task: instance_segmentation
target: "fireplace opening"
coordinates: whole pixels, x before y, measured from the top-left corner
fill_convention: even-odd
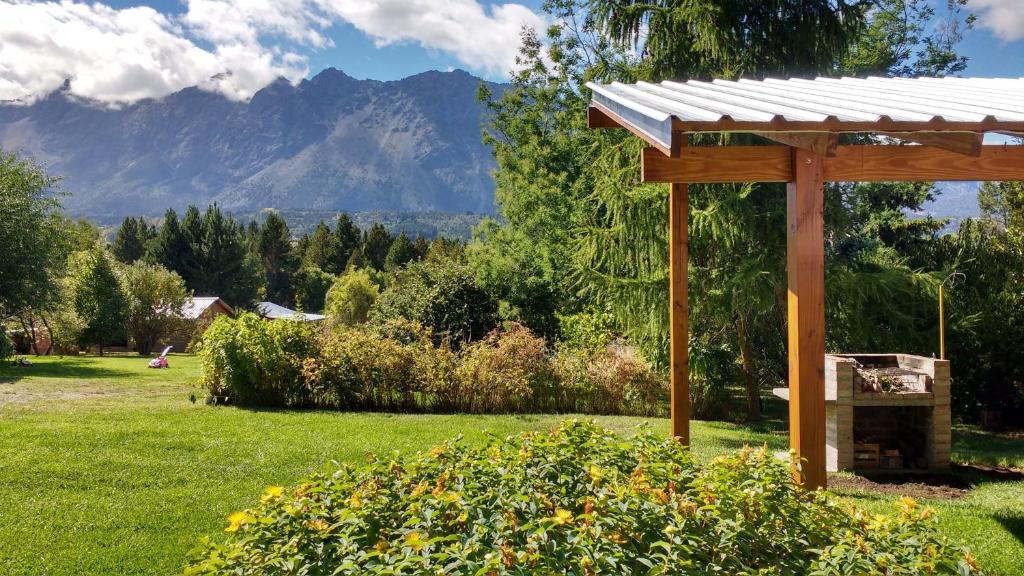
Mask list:
[[[928,456],[932,425],[930,408],[917,406],[853,406],[854,469],[925,470],[931,466]]]

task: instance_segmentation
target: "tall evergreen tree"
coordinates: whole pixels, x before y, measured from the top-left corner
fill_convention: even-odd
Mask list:
[[[208,208],[203,216],[200,267],[202,278],[197,280],[197,292],[221,297],[233,305],[246,307],[255,299],[257,281],[253,264],[248,255],[243,227],[232,218],[224,216],[218,206],[214,204]]]
[[[153,234],[151,228],[143,218],[126,217],[118,229],[111,246],[111,251],[120,262],[130,264],[142,258],[146,252],[146,247]]]
[[[328,273],[335,274],[341,271],[343,263],[340,254],[338,239],[326,224],[322,220],[317,226],[312,234],[308,236],[305,245],[295,252],[301,255],[303,265],[307,267],[316,267]]]
[[[382,224],[376,222],[366,234],[362,244],[362,251],[372,267],[378,270],[383,270],[388,252],[394,240],[393,237]]]
[[[334,232],[337,243],[337,259],[339,271],[344,270],[348,263],[353,253],[361,244],[361,232],[358,227],[352,221],[348,214],[343,212],[339,216],[335,226]]]
[[[346,271],[365,269],[371,265],[364,255],[361,247],[357,246],[352,252],[349,259],[346,264]]]
[[[257,250],[264,282],[267,299],[278,304],[287,305],[292,303],[293,295],[290,284],[291,276],[296,270],[296,259],[293,254],[290,231],[286,222],[277,212],[270,212],[261,226],[257,244]]]
[[[164,220],[149,250],[149,259],[162,265],[167,269],[175,271],[186,281],[186,285],[189,285],[189,280],[185,278],[184,270],[186,261],[190,258],[191,247],[182,230],[181,223],[175,210],[169,208],[165,213]]]
[[[415,241],[414,240],[415,259],[420,260],[425,259],[430,247],[430,242],[421,234],[417,234]]]
[[[389,271],[393,271],[416,259],[416,252],[415,247],[403,230],[391,245],[385,259],[385,270]]]

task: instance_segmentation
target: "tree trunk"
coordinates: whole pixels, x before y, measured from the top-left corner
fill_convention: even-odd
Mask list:
[[[18,319],[22,326],[23,332],[28,340],[29,342],[29,351],[33,354],[39,356],[36,343],[34,328],[30,326],[29,321],[23,316],[19,316]]]
[[[44,315],[40,313],[40,318],[47,332],[49,340],[49,344],[45,353],[46,356],[50,355],[55,345],[55,342],[52,329]]]
[[[747,398],[748,420],[757,421],[761,419],[761,406],[760,391],[754,377],[753,361],[750,350],[749,339],[745,317],[739,313],[736,322],[736,327],[741,356],[741,371],[743,376]]]

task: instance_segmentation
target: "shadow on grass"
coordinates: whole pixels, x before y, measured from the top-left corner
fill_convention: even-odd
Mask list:
[[[6,364],[0,367],[0,382],[12,383],[28,377],[33,377],[55,379],[90,379],[113,378],[124,378],[134,375],[133,371],[113,368],[98,364],[94,358],[88,357],[66,357],[56,359],[48,358],[46,362],[38,362],[28,366],[21,366]],[[145,358],[139,357],[141,362],[146,362]]]
[[[1014,467],[1024,467],[1024,438],[983,431],[976,428],[964,426],[955,426],[953,432],[953,449],[954,457],[972,463]],[[963,457],[969,455],[969,459]]]
[[[1024,544],[1024,517],[1018,516],[1009,516],[1001,514],[995,514],[994,519],[999,523],[1019,542]]]

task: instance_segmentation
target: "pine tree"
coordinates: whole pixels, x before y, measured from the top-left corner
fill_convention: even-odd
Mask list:
[[[358,227],[354,224],[347,213],[341,213],[337,220],[334,232],[337,244],[337,265],[339,270],[343,270],[347,265],[353,253],[361,244],[361,232]]]
[[[130,264],[140,259],[145,255],[147,242],[151,239],[152,232],[148,224],[141,218],[126,217],[118,229],[111,247],[112,254],[122,263]]]
[[[177,272],[186,282],[189,287],[189,279],[185,278],[184,269],[184,264],[191,249],[188,242],[183,233],[177,213],[172,209],[168,209],[165,214],[164,221],[158,232],[154,241],[151,245],[148,258],[170,270]]]
[[[328,273],[335,274],[340,271],[342,264],[339,252],[338,239],[322,220],[317,226],[312,234],[307,237],[304,246],[300,245],[296,252],[301,255],[304,267],[316,267]]]
[[[372,226],[363,241],[362,248],[364,255],[367,259],[372,267],[378,270],[383,270],[388,252],[394,240],[392,236],[382,224],[378,223]]]
[[[266,297],[269,301],[284,305],[291,304],[293,295],[290,284],[291,276],[296,269],[289,228],[284,219],[275,212],[270,212],[260,229],[257,252],[261,266],[261,271],[265,285]]]
[[[202,234],[202,244],[203,250],[200,268],[202,272],[202,293],[219,296],[234,305],[245,306],[252,302],[256,295],[256,276],[251,259],[247,259],[248,253],[243,227],[230,217],[225,217],[218,206],[214,204],[208,208],[203,217]]]
[[[173,268],[183,279],[188,287],[199,293],[207,293],[205,280],[203,258],[204,258],[203,219],[202,214],[195,205],[189,205],[186,210],[181,221],[180,228],[183,241],[183,248],[180,253],[177,267]]]
[[[424,259],[429,251],[430,245],[429,241],[421,234],[417,234],[414,244],[414,249],[416,254],[415,259],[420,260]]]
[[[369,263],[363,254],[362,248],[357,246],[352,252],[349,259],[346,264],[346,271],[369,268]]]
[[[384,267],[388,271],[393,271],[416,259],[416,251],[415,247],[403,230],[391,245],[387,254]]]

